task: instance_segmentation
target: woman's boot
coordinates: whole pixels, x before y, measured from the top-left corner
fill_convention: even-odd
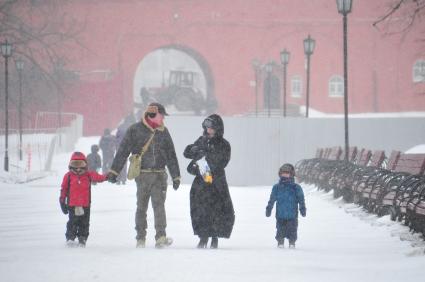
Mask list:
[[[206,248],[208,243],[208,237],[200,237],[200,240],[197,246],[197,248],[203,249],[201,248]]]
[[[218,238],[216,237],[212,237],[211,244],[210,248],[215,249],[219,248],[218,247]]]

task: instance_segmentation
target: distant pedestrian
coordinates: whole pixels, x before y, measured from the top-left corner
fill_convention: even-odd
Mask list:
[[[99,146],[102,151],[102,158],[103,162],[102,171],[105,175],[108,172],[112,164],[116,148],[116,142],[115,138],[111,133],[110,129],[106,128],[104,131],[104,133],[99,142]]]
[[[122,123],[118,126],[116,134],[116,147],[119,148],[119,146],[124,138],[126,132],[129,127],[136,122],[136,121],[133,114],[131,113],[126,117]],[[126,184],[127,176],[127,162],[125,162],[123,167],[120,173],[117,178],[117,182],[115,182],[119,185],[122,184]]]
[[[88,170],[93,171],[99,172],[102,165],[101,158],[98,152],[99,152],[99,146],[96,144],[95,144],[91,146],[91,153],[87,155],[88,169]]]
[[[275,237],[278,243],[278,248],[283,248],[285,238],[289,239],[289,248],[295,248],[295,243],[297,239],[298,221],[298,209],[304,218],[306,215],[306,209],[303,191],[300,185],[296,184],[294,180],[295,174],[295,170],[293,165],[287,163],[281,166],[279,170],[279,175],[280,179],[278,183],[273,186],[266,210],[266,216],[270,217],[275,202],[277,202],[276,207],[276,226],[277,232]]]
[[[101,158],[98,152],[99,152],[99,146],[95,144],[91,146],[91,153],[87,155],[87,159],[88,169],[90,171],[94,171],[99,172],[101,167],[102,167],[102,163]],[[93,183],[93,185],[96,185],[96,183]]]
[[[66,232],[65,234],[67,245],[71,247],[75,245],[74,240],[78,237],[79,247],[85,247],[87,239],[89,235],[90,213],[91,197],[91,186],[92,182],[102,182],[106,180],[106,176],[99,174],[95,171],[88,170],[87,160],[84,154],[80,152],[74,152],[69,163],[69,171],[64,175],[61,187],[59,202],[63,213],[68,215],[69,219],[66,226]]]

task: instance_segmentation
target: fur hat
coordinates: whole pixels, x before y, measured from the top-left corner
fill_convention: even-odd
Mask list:
[[[217,114],[213,114],[209,116],[203,121],[202,126],[204,130],[204,135],[206,132],[207,128],[211,128],[215,130],[216,131],[216,135],[222,137],[224,133],[224,124],[222,118]]]
[[[79,152],[74,152],[71,157],[71,159],[69,163],[69,167],[79,168],[83,168],[87,166],[87,161],[86,157],[83,153]]]

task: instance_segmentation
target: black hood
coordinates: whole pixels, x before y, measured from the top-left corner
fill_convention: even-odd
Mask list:
[[[217,114],[213,114],[209,116],[204,120],[208,120],[212,121],[213,126],[212,127],[216,132],[216,137],[223,137],[224,133],[224,124],[222,118]],[[206,134],[206,129],[203,125],[204,133],[205,136]]]

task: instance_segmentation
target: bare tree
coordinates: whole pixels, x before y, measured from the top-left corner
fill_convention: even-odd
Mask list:
[[[373,26],[378,28],[383,27],[385,32],[389,34],[398,33],[408,32],[411,28],[413,26],[417,24],[424,20],[425,12],[425,0],[392,0],[389,4],[387,11],[373,23]]]
[[[13,58],[19,57],[23,58],[26,62],[25,72],[26,84],[32,90],[26,93],[26,99],[41,105],[47,106],[55,104],[51,101],[62,99],[58,96],[63,94],[62,89],[66,81],[70,76],[65,74],[71,73],[65,69],[68,60],[66,54],[69,53],[70,48],[84,48],[79,40],[79,36],[84,28],[84,23],[79,22],[67,14],[64,9],[67,5],[67,1],[55,0],[0,0],[0,41],[8,40],[9,43],[13,44]],[[58,62],[60,62],[61,69],[57,70]],[[4,83],[0,80],[0,84]]]

